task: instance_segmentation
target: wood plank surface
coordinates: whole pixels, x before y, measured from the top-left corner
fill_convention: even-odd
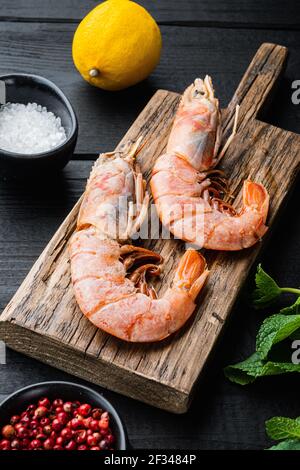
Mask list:
[[[151,404],[176,412],[186,411],[197,379],[225,323],[248,272],[261,246],[235,253],[208,253],[208,259],[212,274],[199,303],[199,309],[192,322],[174,337],[155,345],[133,345],[124,343],[97,330],[81,314],[75,302],[70,284],[69,262],[66,248],[68,240],[73,230],[78,209],[77,204],[45,250],[1,317],[1,335],[12,347],[72,373]],[[237,204],[240,200],[242,180],[255,174],[255,180],[263,182],[271,194],[270,222],[271,225],[295,179],[299,162],[298,150],[300,142],[300,137],[254,119],[276,81],[285,60],[286,50],[280,46],[264,45],[260,49],[245,75],[230,104],[225,119],[225,127],[229,126],[232,120],[236,99],[241,103],[241,120],[235,142],[226,154],[222,165],[230,177]],[[141,153],[140,161],[144,174],[148,179],[154,161],[163,151],[179,96],[169,92],[160,91],[152,99],[122,141],[144,135],[148,143]],[[144,244],[165,256],[164,272],[157,286],[158,291],[163,291],[170,282],[183,248],[182,242],[153,240]],[[283,169],[282,162],[289,163]]]
[[[227,25],[233,27],[242,25],[256,27],[295,27],[299,29],[300,17],[297,0],[288,0],[284,3],[280,0],[264,0],[263,2],[255,0],[197,0],[166,0],[162,1],[140,0],[136,2],[147,8],[158,22],[170,24],[184,22],[201,25],[213,24],[215,26],[221,23],[223,27]],[[48,0],[47,2],[39,0],[1,0],[0,19],[18,19],[22,21],[35,19],[39,22],[53,20],[72,21],[77,22],[95,6],[99,4],[101,0],[66,0],[62,3],[58,0]]]
[[[80,121],[79,138],[76,150],[76,154],[90,154],[91,159],[98,153],[114,147],[122,137],[136,117],[142,110],[158,87],[180,92],[196,77],[209,73],[213,78],[217,94],[221,101],[223,108],[227,105],[244,71],[260,44],[266,40],[280,44],[288,47],[292,58],[288,63],[285,79],[279,91],[279,99],[274,100],[274,108],[267,118],[271,123],[300,133],[300,106],[293,105],[291,98],[292,91],[291,82],[298,78],[300,66],[300,31],[257,31],[234,29],[173,27],[162,26],[164,45],[161,61],[155,72],[144,82],[137,86],[119,93],[104,92],[85,83],[73,66],[71,55],[71,43],[75,25],[65,24],[27,24],[1,23],[0,34],[0,73],[24,72],[41,74],[52,80],[63,89],[73,104]]]

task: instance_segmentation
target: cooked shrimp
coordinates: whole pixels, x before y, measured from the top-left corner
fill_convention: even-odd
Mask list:
[[[195,300],[208,275],[205,259],[196,250],[187,250],[179,264],[171,287],[158,299],[154,288],[148,284],[148,276],[156,276],[160,274],[161,256],[149,250],[128,244],[129,239],[140,227],[146,215],[149,196],[144,190],[145,184],[141,174],[135,163],[135,157],[138,151],[139,142],[126,147],[123,151],[101,155],[94,166],[89,179],[77,221],[77,229],[70,241],[71,275],[76,299],[83,314],[100,329],[123,340],[135,342],[150,342],[162,340],[183,326],[195,309]]]
[[[236,132],[238,112],[237,106],[233,132],[220,152],[221,132],[221,120],[218,100],[215,98],[211,78],[206,76],[204,80],[198,79],[185,91],[176,114],[165,154],[158,158],[153,169],[151,181],[151,189],[161,222],[177,237],[193,243],[201,248],[232,251],[249,247],[255,244],[267,232],[266,221],[269,204],[269,195],[263,185],[248,180],[243,183],[243,204],[239,212],[223,200],[227,185],[222,172],[214,169],[230,144]]]

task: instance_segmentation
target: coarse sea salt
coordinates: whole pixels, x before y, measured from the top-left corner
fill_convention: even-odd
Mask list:
[[[26,154],[35,154],[45,152],[53,149],[66,141],[66,133],[61,123],[61,119],[50,112],[44,107],[35,103],[29,103],[26,105],[18,103],[8,103],[0,107],[0,149],[12,152]]]

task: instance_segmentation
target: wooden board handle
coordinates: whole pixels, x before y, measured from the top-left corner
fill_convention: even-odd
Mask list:
[[[238,130],[241,131],[251,120],[255,119],[262,108],[273,89],[284,68],[288,53],[287,47],[269,43],[263,43],[260,47],[253,58],[241,81],[230,102],[224,114],[224,131],[231,129],[236,106],[238,103],[240,107]]]

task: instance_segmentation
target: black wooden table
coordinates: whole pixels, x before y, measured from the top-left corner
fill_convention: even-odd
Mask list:
[[[99,152],[112,149],[158,87],[181,92],[195,77],[210,73],[224,108],[252,57],[262,42],[274,42],[289,47],[290,57],[284,79],[265,120],[274,124],[300,133],[300,107],[291,103],[291,81],[300,78],[300,5],[298,1],[280,0],[180,0],[140,1],[155,17],[161,28],[164,46],[161,62],[152,76],[145,82],[124,92],[110,93],[95,89],[84,82],[74,68],[71,56],[72,35],[79,21],[98,1],[84,0],[0,0],[0,73],[25,72],[41,74],[56,82],[65,92],[75,107],[80,123],[80,134],[74,158],[60,175],[50,181],[46,174],[33,183],[0,180],[0,309],[3,309],[54,232],[81,194],[93,161]],[[222,373],[224,365],[236,362],[253,352],[256,332],[263,313],[252,310],[250,298],[254,277],[250,277],[225,333],[201,381],[191,409],[186,415],[178,416],[166,413],[108,391],[104,393],[117,407],[125,421],[132,445],[137,448],[234,449],[252,449],[263,448],[270,444],[264,433],[264,420],[274,415],[299,416],[299,376],[265,378],[250,386],[243,388],[227,381]],[[299,286],[299,270],[297,266],[300,250],[299,188],[296,189],[261,259],[263,266],[283,284]],[[59,379],[73,380],[70,376],[9,350],[6,365],[0,365],[0,401],[16,389],[34,382]]]

